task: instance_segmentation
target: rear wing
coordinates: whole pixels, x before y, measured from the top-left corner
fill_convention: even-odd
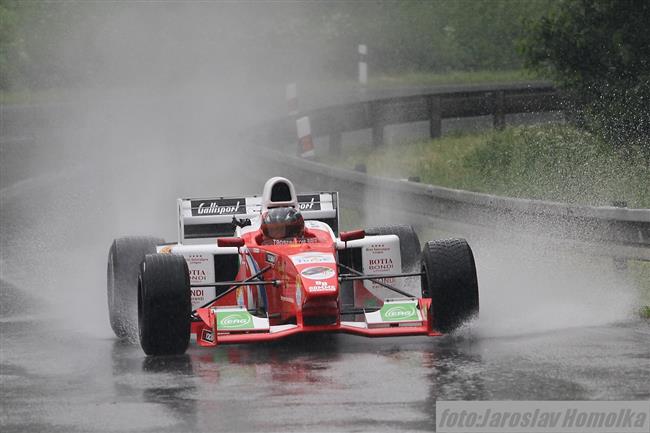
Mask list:
[[[259,215],[261,211],[261,196],[251,196],[249,197],[225,197],[198,199],[199,198],[178,199],[179,225],[179,243],[195,243],[220,237],[234,236],[235,228],[232,223],[233,215],[239,219],[252,218]],[[338,237],[339,221],[338,192],[314,192],[314,193],[297,194],[299,208],[305,220],[317,220],[328,224]]]

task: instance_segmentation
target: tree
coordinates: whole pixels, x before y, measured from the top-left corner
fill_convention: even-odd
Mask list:
[[[643,0],[563,0],[558,2],[550,14],[528,24],[529,33],[522,41],[520,46],[527,65],[553,77],[571,99],[576,120],[580,125],[601,135],[609,142],[622,149],[641,147],[650,157],[650,67],[650,34],[647,30],[650,19],[650,2]]]

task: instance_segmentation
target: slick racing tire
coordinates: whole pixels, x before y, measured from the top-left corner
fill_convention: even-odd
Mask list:
[[[478,313],[479,305],[478,284],[475,263],[471,248],[464,239],[448,239],[427,242],[423,248],[422,257],[422,298],[431,298],[430,314],[432,318],[432,329],[447,333],[453,331],[466,321]]]
[[[142,263],[138,287],[138,319],[140,344],[147,355],[174,355],[183,354],[187,349],[190,337],[191,293],[189,274],[187,263],[183,256],[168,254],[148,254]]]
[[[120,338],[128,337],[135,340],[137,336],[137,288],[140,265],[146,254],[156,253],[156,246],[164,243],[163,239],[151,237],[123,237],[113,241],[108,254],[107,279],[107,293],[110,324],[116,336]]]
[[[420,260],[420,242],[418,236],[411,225],[390,225],[371,228],[366,230],[366,235],[397,235],[400,242],[400,249],[403,272],[408,272],[417,271]]]

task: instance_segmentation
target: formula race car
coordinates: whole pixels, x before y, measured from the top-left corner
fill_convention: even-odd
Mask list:
[[[421,252],[417,235],[410,226],[388,226],[371,229],[339,232],[338,192],[296,194],[292,182],[276,176],[266,182],[261,196],[178,200],[179,242],[170,244],[153,237],[128,237],[116,239],[110,247],[108,259],[108,300],[110,323],[117,337],[138,337],[146,355],[167,355],[184,353],[193,334],[198,345],[212,347],[222,344],[269,341],[304,332],[343,332],[372,337],[418,335],[436,336],[452,331],[478,312],[478,284],[473,254],[465,239],[451,239],[427,242]]]

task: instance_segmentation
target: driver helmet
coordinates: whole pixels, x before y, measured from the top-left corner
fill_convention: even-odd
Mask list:
[[[292,207],[279,207],[269,209],[262,214],[261,223],[261,229],[264,235],[268,238],[275,239],[279,239],[295,237],[302,237],[304,233],[304,221],[303,217],[299,211]]]

